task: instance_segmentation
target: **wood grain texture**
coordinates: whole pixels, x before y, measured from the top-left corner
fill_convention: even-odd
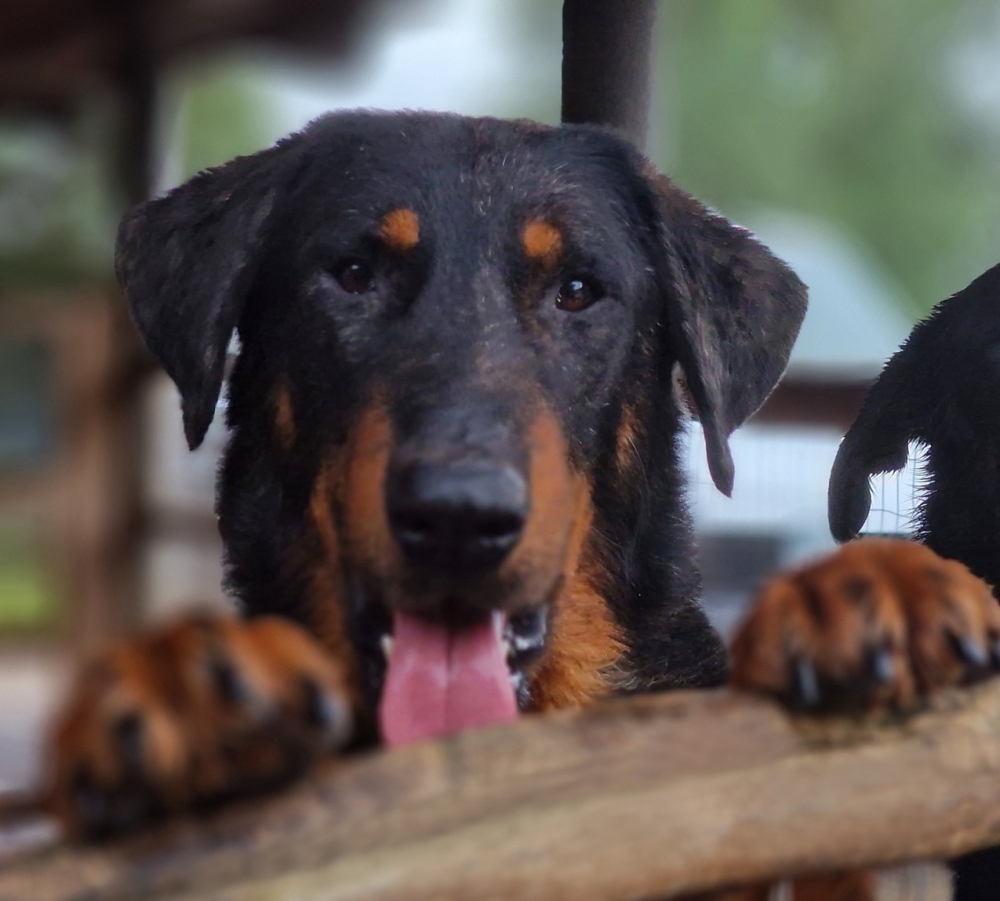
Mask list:
[[[104,848],[61,848],[9,863],[0,873],[1,901],[106,901],[139,898],[171,898],[189,901],[307,901],[456,898],[597,899],[659,898],[785,874],[940,857],[1000,842],[1000,680],[943,696],[931,708],[904,720],[876,723],[793,721],[765,701],[719,693],[684,692],[610,702],[585,711],[527,718],[513,725],[332,764],[283,795],[225,811],[215,817],[177,823]]]

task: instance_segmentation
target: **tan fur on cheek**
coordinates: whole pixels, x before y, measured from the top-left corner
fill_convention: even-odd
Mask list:
[[[640,448],[642,437],[640,419],[635,407],[627,403],[623,408],[616,438],[615,459],[615,470],[620,478],[627,479],[637,468],[641,467]]]
[[[397,563],[397,554],[389,526],[385,500],[385,482],[392,445],[392,429],[388,413],[382,404],[376,400],[362,415],[352,434],[343,500],[347,542],[352,558],[371,572],[385,574]]]
[[[533,707],[543,710],[583,706],[611,692],[615,681],[615,668],[625,649],[621,634],[600,588],[605,578],[593,549],[591,532],[593,516],[589,491],[584,483],[578,490],[577,513],[565,568],[565,581],[555,600],[547,653],[532,680]]]
[[[283,378],[277,384],[272,393],[272,404],[274,411],[274,437],[279,448],[286,453],[294,448],[298,436],[293,403],[290,390],[287,381]]]
[[[528,604],[537,603],[551,591],[554,581],[562,572],[572,529],[576,498],[573,479],[568,467],[568,448],[558,420],[549,410],[542,408],[531,423],[528,436],[529,452],[530,513],[520,540],[501,570],[500,577],[518,583],[521,599]]]
[[[535,419],[530,430],[532,511],[519,551],[521,568],[530,584],[533,571],[551,584],[553,567],[561,574],[561,587],[553,601],[552,620],[546,655],[532,678],[533,705],[537,710],[580,706],[611,692],[615,666],[625,649],[619,631],[603,594],[604,573],[592,543],[593,513],[590,486],[585,477],[570,470],[568,446],[557,418],[545,409]]]
[[[308,581],[310,627],[312,632],[340,663],[343,668],[349,695],[356,707],[360,702],[359,669],[353,645],[349,639],[346,617],[346,591],[341,560],[342,551],[339,530],[334,518],[334,509],[342,486],[345,454],[339,449],[323,465],[314,483],[309,504],[309,517],[315,536],[314,554],[305,565]]]

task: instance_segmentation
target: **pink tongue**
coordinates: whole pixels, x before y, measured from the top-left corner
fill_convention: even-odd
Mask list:
[[[517,714],[517,706],[500,642],[503,617],[497,612],[490,621],[458,632],[449,632],[445,627],[429,624],[413,616],[395,613],[392,649],[379,713],[383,740],[390,745],[402,744],[514,719]]]

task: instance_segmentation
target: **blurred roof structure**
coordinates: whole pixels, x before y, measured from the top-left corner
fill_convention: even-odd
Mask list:
[[[240,39],[266,39],[329,58],[350,49],[373,8],[390,0],[32,0],[0,4],[0,108],[73,115],[86,98],[107,90],[117,95],[123,122],[117,169],[130,202],[149,196],[152,183],[150,167],[157,76],[169,64],[190,54]],[[614,124],[641,142],[645,135],[651,73],[651,45],[656,0],[563,0],[563,121]]]
[[[96,90],[113,88],[135,77],[136,68],[157,70],[190,53],[235,39],[266,38],[294,45],[297,49],[321,51],[326,57],[346,51],[365,22],[367,10],[387,0],[34,0],[0,4],[0,107],[19,107],[56,113],[71,113],[84,98]]]
[[[752,217],[753,224],[763,241],[780,257],[790,263],[809,289],[809,308],[790,358],[787,378],[828,383],[872,381],[907,337],[914,323],[901,311],[912,308],[903,289],[867,250],[829,223],[798,213],[771,210]]]

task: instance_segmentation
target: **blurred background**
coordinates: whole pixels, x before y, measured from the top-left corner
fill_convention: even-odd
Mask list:
[[[215,465],[226,435],[218,420],[200,451],[186,452],[174,388],[137,344],[115,286],[111,254],[117,218],[130,202],[173,186],[201,168],[259,149],[330,108],[362,106],[421,108],[558,121],[560,92],[560,0],[77,0],[0,2],[0,787],[23,784],[34,775],[39,729],[75,656],[101,639],[192,604],[225,605],[213,505]],[[874,376],[920,316],[1000,258],[1000,0],[660,0],[655,38],[656,62],[648,153],[680,185],[754,231],[795,267],[811,289],[811,308],[784,383],[758,417],[733,439],[738,481],[731,501],[712,488],[697,427],[691,429],[689,462],[710,614],[725,631],[765,572],[833,546],[826,527],[826,483],[837,444]],[[898,478],[882,480],[869,525],[873,531],[905,533],[919,475],[919,460]]]

